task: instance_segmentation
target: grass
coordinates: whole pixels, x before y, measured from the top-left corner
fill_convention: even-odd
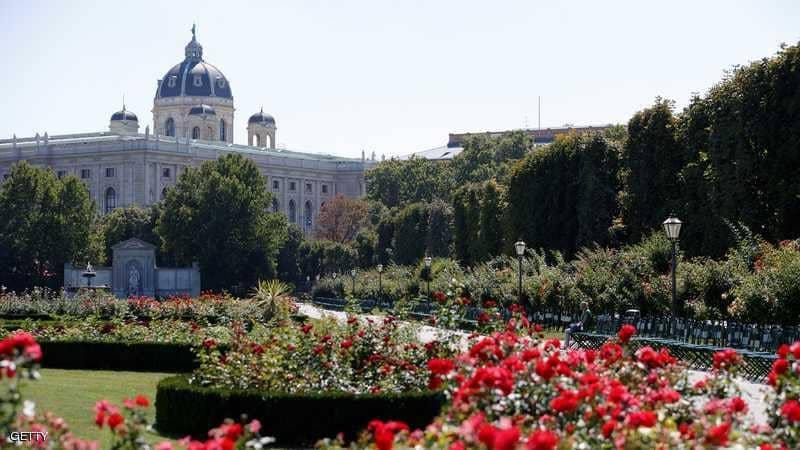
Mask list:
[[[171,374],[159,373],[40,369],[41,379],[26,382],[22,389],[23,398],[35,401],[37,414],[50,411],[63,418],[77,437],[99,441],[101,448],[110,448],[110,432],[106,429],[99,429],[94,423],[94,406],[96,401],[104,399],[121,406],[122,400],[140,394],[147,396],[151,401],[151,405],[148,409],[148,416],[152,419],[155,413],[153,405],[158,381]],[[147,440],[152,443],[159,442],[170,438],[154,433],[148,433]]]

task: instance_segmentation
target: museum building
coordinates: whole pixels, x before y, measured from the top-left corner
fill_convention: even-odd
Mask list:
[[[229,153],[238,153],[253,160],[267,178],[268,188],[273,195],[272,211],[283,213],[307,233],[312,231],[321,206],[337,193],[349,197],[359,197],[365,194],[364,173],[375,161],[362,158],[355,159],[276,148],[276,119],[262,110],[250,116],[247,122],[248,142],[244,145],[234,143],[235,108],[231,85],[221,71],[203,58],[203,48],[197,40],[193,26],[191,41],[186,45],[184,59],[167,71],[157,83],[153,107],[153,127],[145,126],[142,134],[137,115],[124,107],[110,116],[109,131],[48,136],[47,132],[30,137],[0,140],[0,177],[7,177],[13,164],[23,159],[36,166],[51,168],[58,176],[75,175],[85,183],[100,212],[104,214],[117,208],[132,205],[150,205],[164,198],[167,189],[175,184],[184,170]]]

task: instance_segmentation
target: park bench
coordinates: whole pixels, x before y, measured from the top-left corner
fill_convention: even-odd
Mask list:
[[[339,310],[343,310],[347,304],[347,300],[343,299],[326,297],[315,297],[313,300],[314,304],[327,309]]]

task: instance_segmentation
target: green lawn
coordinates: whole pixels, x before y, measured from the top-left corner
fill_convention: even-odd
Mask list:
[[[138,394],[146,395],[151,401],[148,414],[152,421],[155,413],[153,406],[158,381],[171,374],[157,373],[41,369],[41,380],[27,381],[22,390],[23,398],[35,401],[37,413],[50,411],[64,418],[76,436],[86,439],[98,440],[103,448],[108,448],[110,432],[106,429],[100,430],[94,423],[94,405],[96,401],[104,399],[121,406],[122,400],[127,397],[131,398]],[[149,442],[157,442],[168,439],[157,434],[148,434]]]

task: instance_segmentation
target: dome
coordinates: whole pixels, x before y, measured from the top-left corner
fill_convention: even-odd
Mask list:
[[[123,106],[123,109],[114,113],[111,117],[111,121],[138,121],[137,116],[133,112],[127,111]]]
[[[156,98],[191,96],[220,97],[221,98],[232,99],[232,93],[229,82],[218,68],[203,60],[202,46],[197,42],[193,27],[193,35],[192,39],[185,49],[185,59],[168,70],[160,82],[156,94]]]
[[[208,105],[204,104],[200,104],[192,107],[189,112],[189,115],[216,115],[214,108]]]
[[[262,108],[260,112],[254,114],[249,118],[248,123],[251,124],[260,124],[268,126],[275,126],[275,121],[274,117],[269,114],[264,113]]]

